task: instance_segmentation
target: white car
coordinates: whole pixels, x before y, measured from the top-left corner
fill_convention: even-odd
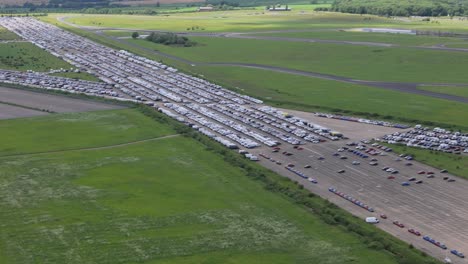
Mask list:
[[[366,223],[376,224],[380,222],[378,218],[374,217],[368,217],[365,219]]]

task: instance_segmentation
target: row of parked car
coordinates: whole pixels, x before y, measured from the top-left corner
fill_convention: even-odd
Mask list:
[[[298,145],[307,142],[318,143],[326,139],[339,140],[338,136],[332,136],[329,129],[300,118],[292,116],[274,108],[263,106],[263,101],[225,89],[220,86],[199,78],[180,73],[175,69],[158,62],[147,59],[123,50],[117,51],[63,30],[57,27],[29,17],[4,17],[0,19],[0,24],[41,48],[67,61],[77,69],[88,72],[97,76],[107,85],[111,87],[120,97],[154,106],[161,112],[194,128],[231,148],[235,148],[238,144],[247,148],[253,148],[261,145],[274,146],[282,142]]]
[[[410,126],[403,124],[393,123],[386,121],[377,120],[373,120],[356,117],[347,116],[339,115],[328,113],[322,113],[316,112],[315,115],[319,117],[329,118],[334,119],[345,121],[355,122],[368,124],[381,126],[398,128],[405,129],[410,127]]]
[[[0,82],[14,84],[30,86],[45,89],[52,89],[65,91],[73,93],[84,93],[89,95],[114,97],[121,97],[118,91],[114,90],[112,85],[104,83],[75,79],[49,75],[44,73],[33,72],[31,71],[25,72],[6,70],[0,70]]]
[[[458,154],[464,153],[468,153],[468,135],[460,132],[455,132],[440,128],[437,127],[432,129],[420,125],[416,125],[414,129],[406,132],[396,132],[382,137],[378,140],[392,144],[403,144],[410,147],[414,147]]]

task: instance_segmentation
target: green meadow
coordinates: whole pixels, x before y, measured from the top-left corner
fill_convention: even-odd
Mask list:
[[[5,156],[9,151],[3,151],[0,157],[0,263],[247,263],[374,263],[377,259],[384,264],[398,263],[395,256],[383,250],[370,249],[359,238],[339,227],[326,224],[315,215],[280,195],[265,190],[259,182],[246,177],[244,171],[225,162],[220,155],[206,150],[202,144],[190,138],[180,136],[102,149],[66,151],[59,153],[29,154],[12,157]],[[22,141],[33,130],[41,133],[50,132],[42,138],[48,142],[57,141],[55,149],[67,149],[79,142],[82,147],[99,146],[126,142],[134,139],[166,135],[172,132],[170,127],[153,121],[136,110],[123,110],[54,115],[44,118],[0,121],[0,127],[15,127],[17,136],[0,136],[0,143],[24,145]],[[35,142],[23,147],[26,152],[46,152],[52,150],[48,145]],[[422,263],[433,263],[428,259],[409,252],[408,259]],[[109,142],[109,137],[95,136],[111,133],[114,142]],[[77,122],[87,135],[77,133]]]
[[[393,48],[360,46],[354,45],[276,41],[249,39],[194,37],[188,38],[198,43],[195,47],[187,48],[157,44],[141,39],[132,39],[128,40],[144,47],[173,55],[196,62],[243,63],[250,63],[280,67],[347,77],[364,80],[414,82],[437,82],[468,83],[468,76],[465,72],[465,68],[468,57],[468,53],[426,50],[398,47]]]

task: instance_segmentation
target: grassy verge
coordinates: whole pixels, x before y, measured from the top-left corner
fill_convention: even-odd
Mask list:
[[[468,97],[468,86],[466,87],[459,87],[441,86],[419,86],[418,89],[447,94],[465,97]]]
[[[432,151],[399,145],[389,144],[385,144],[392,148],[395,152],[408,154],[414,157],[418,161],[439,169],[447,169],[450,173],[466,179],[468,179],[468,156],[464,155],[458,155],[440,152],[438,151]]]
[[[3,27],[0,27],[0,40],[4,41],[9,40],[16,40],[20,39],[20,37],[14,33],[10,31]]]

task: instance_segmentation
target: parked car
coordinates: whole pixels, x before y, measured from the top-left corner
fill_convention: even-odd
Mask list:
[[[400,223],[400,222],[395,220],[394,222],[393,220],[393,224],[401,228],[404,228],[405,227],[404,224]]]
[[[412,229],[408,229],[408,232],[413,234],[417,236],[421,236],[421,233],[419,231]]]

